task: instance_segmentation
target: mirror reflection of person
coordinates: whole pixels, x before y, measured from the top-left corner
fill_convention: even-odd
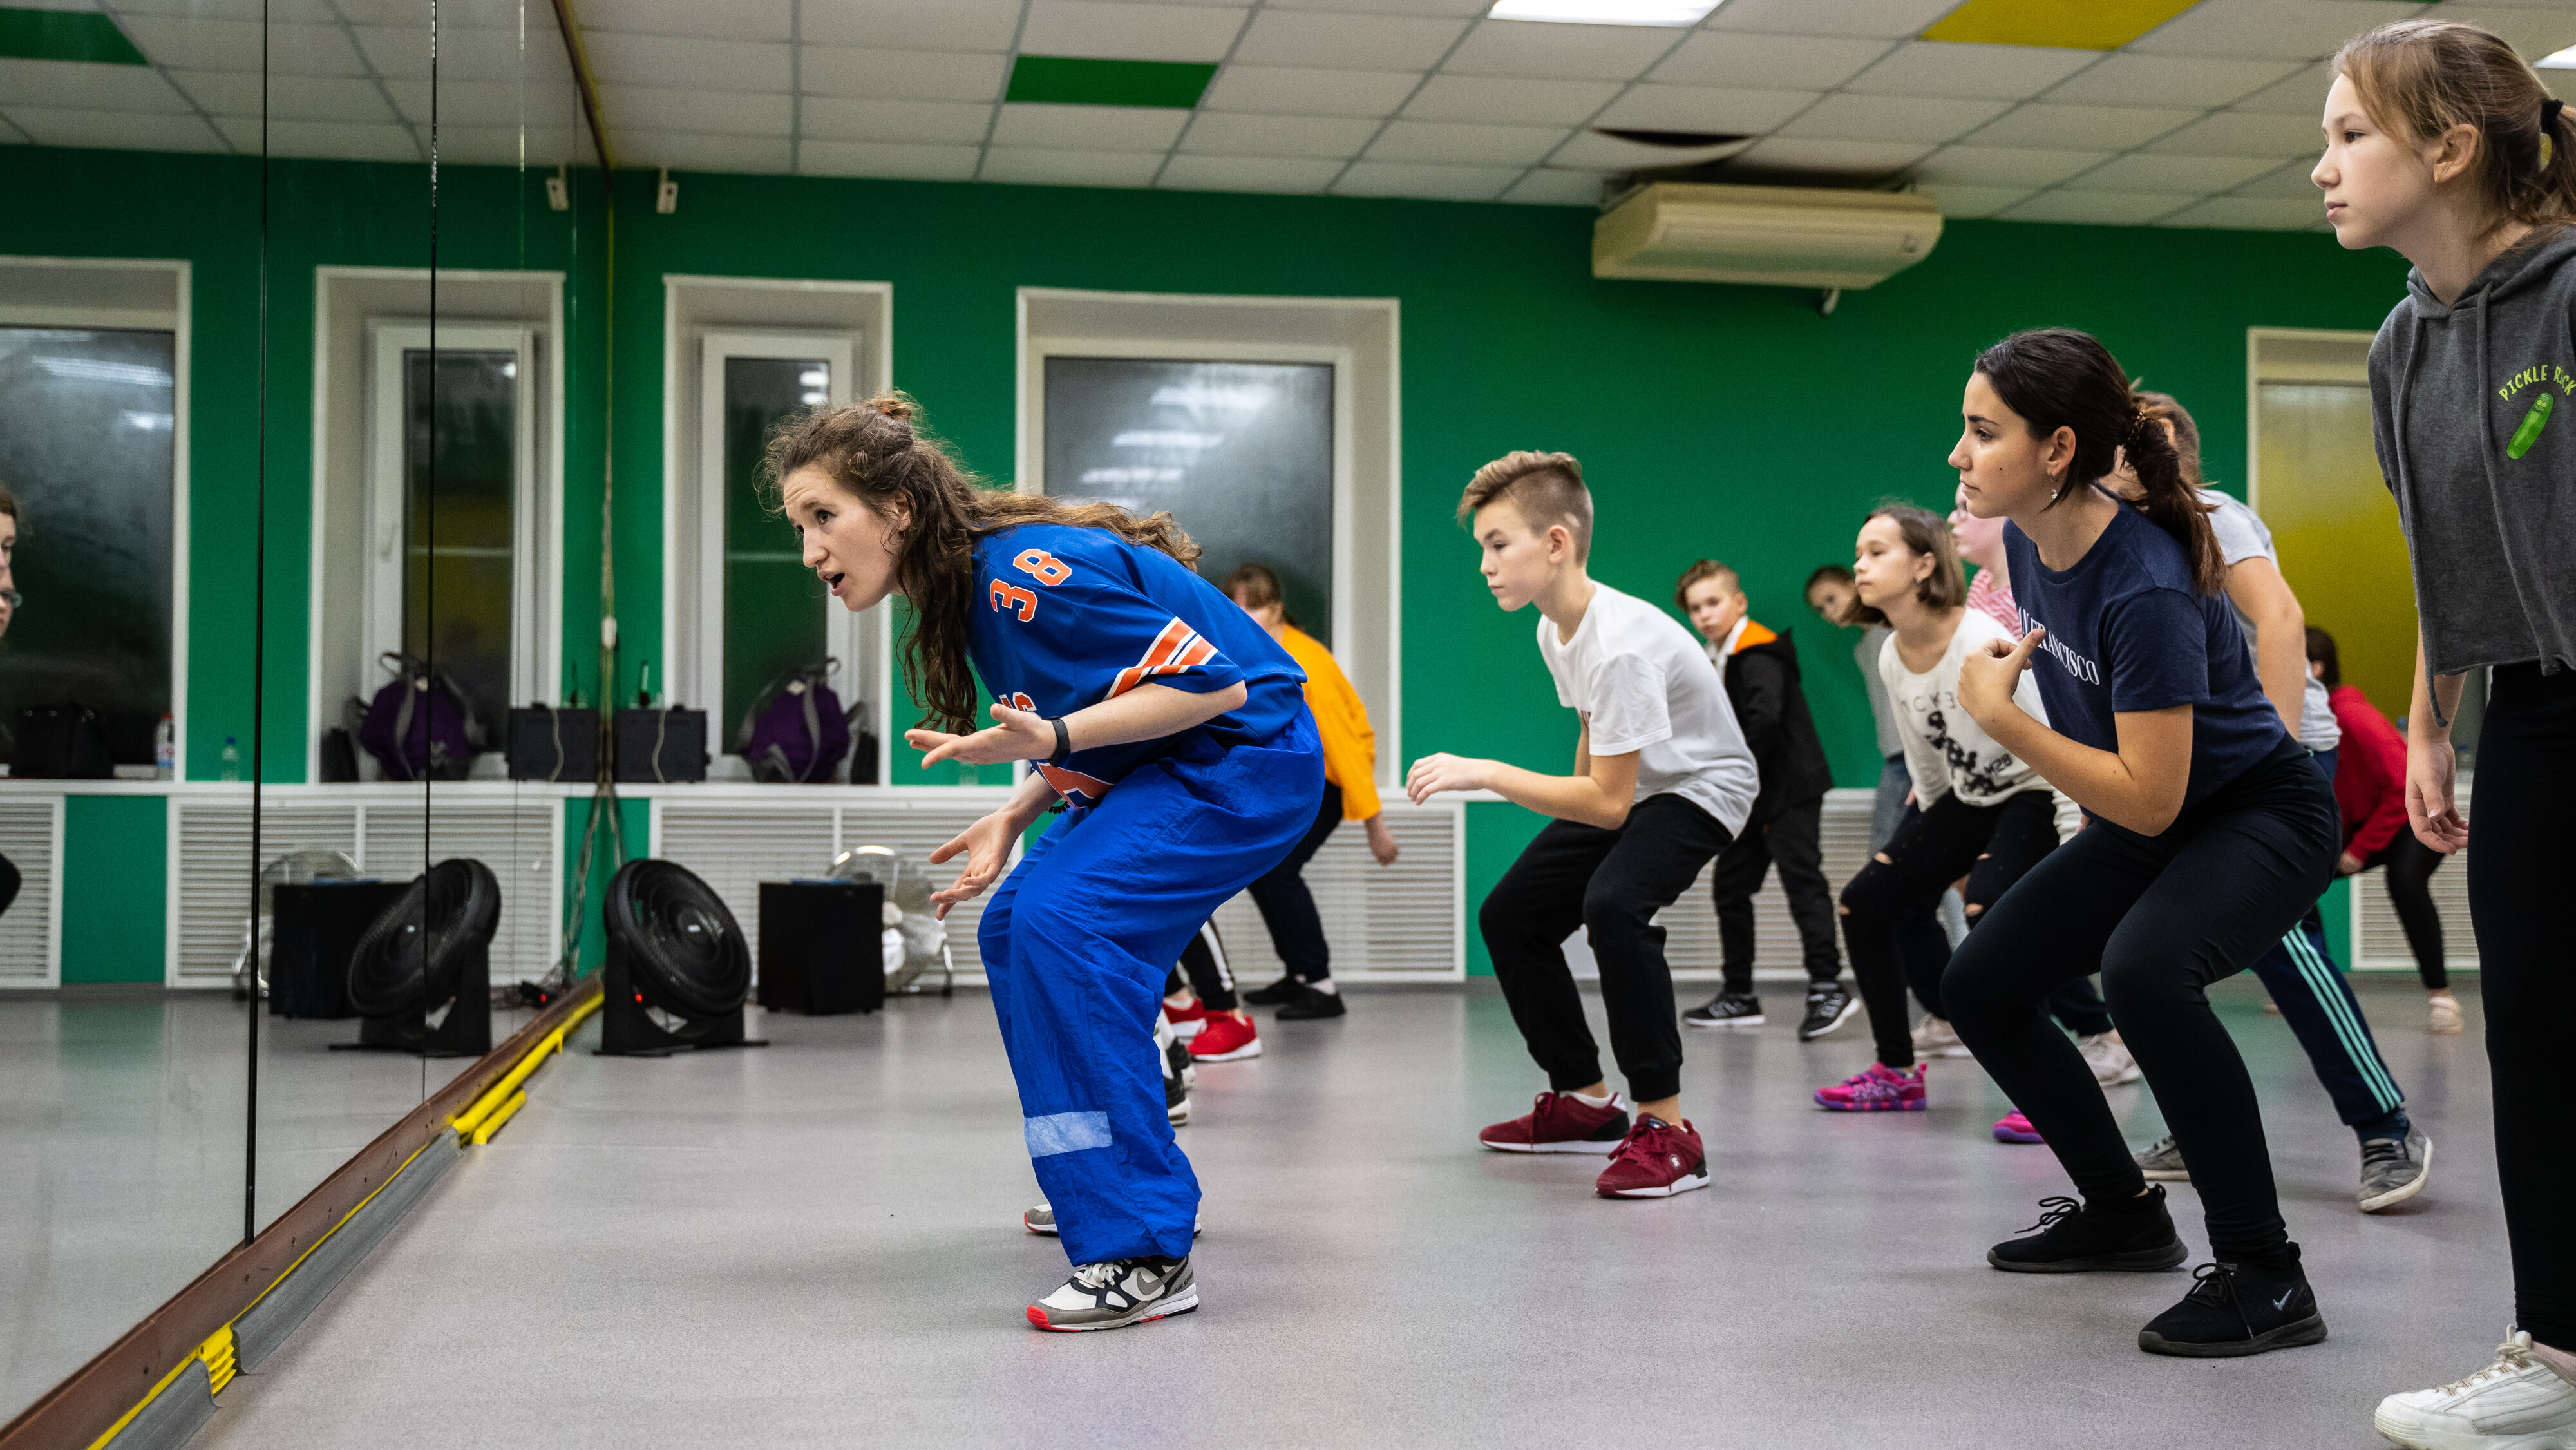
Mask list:
[[[14,583],[14,550],[19,531],[18,502],[5,483],[0,483],[0,636],[4,636],[14,618],[21,597]],[[0,913],[5,913],[19,893],[22,882],[20,871],[4,856],[0,856]]]

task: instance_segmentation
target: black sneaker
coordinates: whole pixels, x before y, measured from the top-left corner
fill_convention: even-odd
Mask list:
[[[1766,1021],[1760,999],[1754,995],[1722,992],[1706,1003],[1685,1012],[1681,1018],[1686,1026],[1705,1028],[1750,1028],[1762,1026]]]
[[[1285,976],[1269,985],[1242,993],[1241,998],[1247,1005],[1266,1006],[1277,1006],[1296,1001],[1308,986],[1302,979],[1292,976]]]
[[[1167,1118],[1174,1127],[1185,1125],[1191,1115],[1188,1100],[1190,1081],[1194,1072],[1187,1045],[1175,1038],[1162,1044],[1163,1074],[1166,1090]]]
[[[1275,1015],[1278,1020],[1287,1021],[1324,1019],[1346,1015],[1346,1005],[1338,992],[1328,993],[1300,983],[1301,993],[1293,1000],[1281,1006]]]
[[[1806,999],[1805,1012],[1798,1031],[1799,1041],[1809,1041],[1834,1032],[1848,1021],[1860,1010],[1861,1004],[1855,996],[1844,989],[1837,982],[1811,986]]]
[[[2143,1199],[2108,1207],[2063,1196],[2041,1200],[2044,1212],[2032,1236],[2005,1241],[1989,1249],[1990,1266],[2011,1272],[2058,1273],[2105,1271],[2158,1271],[2180,1267],[2189,1257],[2166,1208],[2164,1188],[2153,1185]]]
[[[2236,1357],[2322,1342],[2328,1334],[2311,1289],[2295,1262],[2287,1270],[2212,1262],[2198,1267],[2194,1288],[2178,1303],[2140,1331],[2139,1346],[2147,1352],[2184,1357]]]

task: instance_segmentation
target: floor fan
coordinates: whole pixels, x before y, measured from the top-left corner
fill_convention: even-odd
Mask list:
[[[429,867],[364,933],[351,956],[348,999],[364,1020],[357,1043],[333,1044],[333,1050],[410,1051],[426,1057],[479,1057],[491,1049],[489,950],[497,929],[501,895],[498,881],[484,863],[468,858],[452,858]],[[434,1026],[428,1019],[444,1007],[444,1017]]]
[[[603,910],[606,946],[600,1055],[661,1056],[692,1049],[765,1046],[767,1042],[745,1037],[743,1008],[752,988],[752,961],[747,942],[727,905],[700,877],[669,861],[645,859],[627,862],[610,881]]]

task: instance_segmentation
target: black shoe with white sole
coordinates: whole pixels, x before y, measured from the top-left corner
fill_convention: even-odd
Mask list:
[[[2103,1203],[2058,1196],[2042,1200],[2043,1214],[2030,1236],[1997,1243],[1988,1253],[1990,1266],[2010,1272],[2055,1273],[2114,1271],[2149,1272],[2177,1268],[2188,1259],[2188,1252],[2175,1229],[2166,1206],[2164,1189],[2157,1185],[2140,1197]]]
[[[1302,979],[1293,976],[1284,977],[1266,986],[1241,993],[1241,999],[1246,1005],[1261,1006],[1280,1006],[1296,1000],[1308,987]]]
[[[2236,1357],[2322,1342],[2328,1335],[2313,1292],[2294,1260],[2286,1271],[2249,1264],[2210,1263],[2199,1266],[2194,1286],[2177,1305],[2157,1317],[2139,1333],[2139,1347],[2147,1352],[2184,1357]]]
[[[1706,1002],[1681,1014],[1685,1026],[1699,1028],[1756,1028],[1765,1024],[1766,1019],[1758,995],[1723,992]]]
[[[1326,992],[1310,986],[1303,986],[1298,997],[1280,1007],[1274,1016],[1281,1021],[1318,1020],[1344,1016],[1348,1010],[1339,992]]]
[[[1812,986],[1807,995],[1804,1015],[1797,1033],[1800,1041],[1810,1041],[1834,1032],[1857,1014],[1861,1007],[1859,1000],[1836,982]]]
[[[1079,1265],[1064,1286],[1028,1307],[1024,1315],[1034,1328],[1065,1333],[1117,1328],[1195,1310],[1199,1302],[1189,1257],[1173,1260],[1144,1258]]]

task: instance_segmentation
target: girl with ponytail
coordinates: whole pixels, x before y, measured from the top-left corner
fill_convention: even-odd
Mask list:
[[[2157,1185],[2147,1184],[2079,1048],[2047,1019],[2046,1000],[2060,985],[2098,970],[2119,1030],[2155,1092],[2204,1206],[2214,1259],[2186,1296],[2139,1333],[2143,1350],[2196,1357],[2244,1355],[2321,1341],[2326,1330],[2281,1217],[2251,1079],[2204,989],[2246,967],[2294,924],[2330,881],[2339,841],[2332,791],[2263,694],[2224,587],[2225,566],[2206,511],[2165,431],[2132,395],[2128,377],[2098,340],[2065,328],[2009,336],[1980,354],[1965,389],[1963,434],[1950,455],[1969,514],[2008,520],[2003,540],[2023,630],[1960,661],[1959,705],[1994,742],[2084,809],[2089,825],[2029,869],[1956,948],[1939,991],[1956,1032],[2056,1153],[2082,1199],[2052,1199],[2036,1234],[1994,1245],[1988,1263],[2006,1271],[2054,1273],[2175,1268],[2188,1258]],[[2097,486],[2125,454],[2140,481],[2134,505]],[[2015,701],[2024,671],[2033,673],[2045,719]]]
[[[1169,968],[1214,910],[1284,859],[1314,819],[1324,783],[1321,752],[1294,661],[1252,620],[1189,568],[1197,551],[1166,513],[1138,519],[1116,508],[978,487],[942,443],[917,429],[911,399],[895,394],[793,420],[770,442],[766,475],[826,590],[854,612],[901,594],[912,609],[904,650],[907,681],[932,718],[906,735],[927,764],[1027,762],[1033,767],[1005,804],[932,853],[933,863],[966,857],[958,882],[932,897],[942,914],[1001,880],[978,925],[978,942],[1023,1105],[1027,1144],[1074,1274],[1024,1314],[1040,1330],[1109,1329],[1195,1309],[1199,1301],[1189,1260],[1200,1189],[1171,1132],[1154,1029]],[[1002,880],[1012,849],[1052,804],[1063,813]],[[993,699],[991,726],[976,729],[978,679]]]
[[[2517,1324],[2489,1369],[2441,1388],[2389,1396],[2376,1413],[2380,1433],[2404,1446],[2576,1445],[2576,1237],[2566,1230],[2576,1162],[2552,1083],[2576,1023],[2576,984],[2563,941],[2563,836],[2576,799],[2576,575],[2576,421],[2559,422],[2576,381],[2576,122],[2508,43],[2475,25],[2415,19],[2371,30],[2340,49],[2323,109],[2324,153],[2311,175],[2344,248],[2392,247],[2412,264],[2405,293],[2380,330],[2369,359],[2377,455],[2410,548],[2419,623],[2419,661],[2407,723],[2406,801],[2411,829],[2425,846],[2445,855],[2469,846],[2469,895],[2480,955],[2498,1173],[2511,1249]],[[2479,742],[2476,826],[2459,807],[2450,727],[2468,670],[2493,670]],[[2514,1436],[2483,1433],[2509,1405]]]

